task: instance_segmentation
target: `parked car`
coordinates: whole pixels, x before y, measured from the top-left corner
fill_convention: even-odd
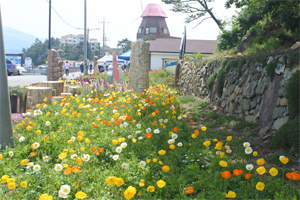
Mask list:
[[[21,75],[27,74],[27,72],[26,68],[19,66],[17,66],[17,68],[19,71]]]
[[[38,69],[47,69],[48,65],[40,65],[39,64]]]
[[[12,74],[16,75],[20,75],[20,71],[16,68],[16,66],[14,62],[8,59],[6,59],[7,74],[8,76]]]

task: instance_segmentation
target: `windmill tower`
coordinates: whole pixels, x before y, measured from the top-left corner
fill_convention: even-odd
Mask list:
[[[155,35],[157,38],[162,37],[170,37],[169,29],[165,20],[166,17],[167,19],[167,16],[160,6],[158,5],[160,4],[148,4],[141,16],[143,18],[141,23],[138,29],[137,36],[137,40],[143,40],[143,37],[147,35]]]

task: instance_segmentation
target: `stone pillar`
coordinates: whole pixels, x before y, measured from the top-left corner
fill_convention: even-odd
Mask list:
[[[134,91],[141,93],[146,89],[149,87],[149,50],[150,44],[151,43],[142,41],[132,42],[131,49],[130,65],[129,74],[129,85],[128,89],[134,89]]]
[[[95,73],[99,72],[98,67],[98,62],[97,64],[98,57],[96,56],[95,55],[93,59],[94,63],[94,73]]]
[[[62,94],[60,93],[63,93],[64,86],[64,82],[62,81],[42,81],[41,83],[40,81],[40,86],[43,87],[51,87],[51,88],[56,90],[56,95],[54,96],[58,96]]]
[[[61,50],[58,50],[58,53],[55,49],[51,49],[51,58],[49,62],[48,60],[48,70],[50,71],[49,76],[50,76],[49,79],[51,81],[56,81],[63,76],[63,65],[62,54]]]
[[[51,98],[48,97],[52,95],[52,88],[50,87],[27,87],[28,91],[27,92],[27,103],[26,107],[27,109],[31,109],[34,106],[39,103],[44,103],[44,98],[47,97],[49,102],[51,102]]]

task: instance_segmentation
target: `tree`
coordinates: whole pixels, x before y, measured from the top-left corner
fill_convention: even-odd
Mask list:
[[[208,3],[213,2],[215,1],[213,0],[183,0],[178,3],[174,2],[173,4],[173,8],[171,10],[176,13],[185,13],[190,15],[185,19],[185,23],[189,23],[193,21],[203,19],[194,27],[196,27],[200,24],[205,20],[211,18],[213,19],[218,26],[221,31],[223,31],[223,25],[221,20],[216,18],[212,11],[214,7],[209,6]],[[164,0],[162,0],[163,2],[167,3],[170,1]]]
[[[121,47],[122,51],[125,52],[131,49],[131,41],[126,38],[120,41],[118,41],[117,47]]]
[[[152,40],[156,40],[156,36],[154,35],[150,35],[152,34],[143,36],[143,41]]]

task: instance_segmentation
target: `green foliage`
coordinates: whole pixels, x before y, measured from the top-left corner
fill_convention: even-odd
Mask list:
[[[299,108],[300,103],[299,99],[300,89],[299,85],[300,81],[300,71],[298,70],[294,73],[293,73],[289,81],[286,86],[286,97],[288,100],[288,104],[289,112],[291,117],[294,118],[297,116],[299,116],[300,109]]]
[[[117,47],[121,47],[123,52],[125,52],[131,49],[131,44],[132,42],[126,38],[120,41],[118,41],[117,46]]]
[[[282,42],[279,38],[271,37],[265,41],[264,42],[264,38],[261,36],[259,36],[255,38],[254,39],[249,41],[249,45],[246,49],[245,52],[251,54],[256,52],[267,51],[273,52],[273,51],[281,45],[282,45],[283,41]],[[256,39],[257,38],[259,39]]]
[[[273,78],[275,74],[275,69],[277,65],[277,61],[271,61],[267,64],[266,69],[267,75],[270,79],[270,81],[273,81]]]
[[[207,85],[208,89],[212,90],[211,89],[211,88],[215,79],[215,78],[214,74],[211,74],[208,79],[207,81]]]
[[[25,97],[27,96],[27,93],[28,89],[24,87],[17,86],[11,87],[10,85],[9,90],[10,95],[14,95],[13,94],[21,97],[23,101],[24,99],[25,101]]]
[[[225,80],[226,72],[225,67],[221,67],[218,72],[217,75],[217,93],[219,96],[220,98],[222,95],[223,91],[223,87]]]
[[[237,121],[239,122],[235,122],[234,127],[233,129],[236,130],[240,131],[239,130],[251,129],[255,129],[257,126],[258,125],[250,122],[242,121]]]
[[[226,50],[231,49],[237,46],[241,40],[243,35],[241,31],[241,28],[237,26],[233,26],[232,29],[233,30],[224,30],[218,37],[219,43],[217,44],[217,48],[219,51],[223,51]]]
[[[293,148],[294,152],[297,152],[297,154],[300,150],[300,145],[299,147],[300,142],[299,140],[300,136],[299,117],[298,115],[297,117],[285,124],[277,131],[273,137],[269,147],[272,149],[280,149],[282,148],[286,150]]]
[[[154,35],[146,35],[143,37],[143,41],[152,40],[156,40],[156,36]]]
[[[186,103],[195,102],[195,100],[193,96],[192,95],[189,95],[185,96],[180,96],[179,98],[179,102],[182,103]]]
[[[164,85],[168,87],[174,87],[174,76],[170,74],[167,73],[165,69],[161,69],[159,70],[155,70],[150,72],[149,75],[149,85],[151,86]]]

